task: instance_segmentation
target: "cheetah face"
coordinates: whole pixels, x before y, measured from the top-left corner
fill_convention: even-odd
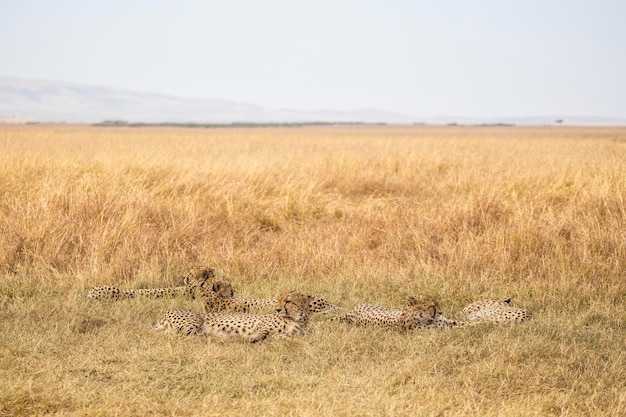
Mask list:
[[[234,297],[234,291],[232,286],[229,280],[219,277],[221,278],[213,278],[208,282],[204,282],[201,286],[201,290],[200,294],[202,298],[210,298],[208,299],[218,298],[222,299],[226,298],[230,298]]]
[[[223,278],[216,279],[211,285],[211,289],[218,297],[223,298],[230,298],[234,297],[234,291],[230,281]]]
[[[410,329],[420,325],[429,325],[429,324],[445,320],[440,309],[438,304],[435,299],[429,296],[419,295],[414,297],[409,297],[405,306],[402,311],[402,321],[405,329]]]
[[[199,283],[203,283],[207,280],[211,278],[215,277],[215,269],[206,267],[193,267],[187,274],[184,279],[184,285],[188,285],[194,282]]]
[[[425,318],[432,320],[436,320],[442,317],[442,313],[436,300],[432,297],[424,295],[419,295],[414,297],[412,296],[408,298],[407,303],[403,310],[403,313],[415,315],[418,314]]]
[[[215,271],[213,268],[199,267],[193,267],[187,274],[184,279],[184,285],[187,286],[185,292],[195,298],[197,292],[202,289],[202,288],[207,281],[215,276]]]
[[[277,305],[276,312],[280,317],[289,318],[296,321],[306,320],[308,318],[309,308],[309,297],[296,292],[291,292],[280,297]]]

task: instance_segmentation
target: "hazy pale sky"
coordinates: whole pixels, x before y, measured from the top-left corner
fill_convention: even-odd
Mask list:
[[[419,0],[211,1],[178,1],[0,0],[0,75],[70,81],[176,95],[181,97],[221,99],[245,102],[276,109],[287,108],[304,110],[377,108],[422,117],[449,115],[472,117],[575,115],[626,117],[626,0],[500,0],[446,1]]]

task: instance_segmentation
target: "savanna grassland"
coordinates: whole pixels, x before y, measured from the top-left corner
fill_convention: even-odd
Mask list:
[[[129,415],[460,416],[626,415],[626,128],[328,127],[231,129],[111,128],[43,126],[0,126],[0,415]],[[492,325],[405,334],[353,327],[314,315],[308,335],[291,340],[267,340],[254,346],[238,340],[221,341],[201,336],[163,335],[152,328],[166,310],[182,306],[202,310],[199,299],[88,301],[85,293],[95,284],[139,288],[179,285],[185,272],[194,265],[212,266],[231,280],[239,297],[271,298],[292,289],[322,297],[347,309],[362,301],[400,309],[409,295],[429,294],[437,298],[446,317],[463,319],[460,310],[472,300],[512,297],[512,304],[534,310],[533,320],[516,325]]]

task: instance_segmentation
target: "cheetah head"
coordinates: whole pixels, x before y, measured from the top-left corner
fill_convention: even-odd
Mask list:
[[[428,324],[439,320],[443,317],[437,301],[433,297],[424,295],[418,295],[409,297],[405,306],[402,311],[403,320],[405,328],[410,328],[417,323]]]
[[[309,309],[309,296],[296,292],[289,292],[279,298],[276,310],[276,312],[280,317],[289,318],[295,321],[304,321],[308,319]]]
[[[234,291],[231,283],[227,278],[218,277],[220,278],[213,279],[209,282],[202,283],[202,290],[201,295],[204,297],[213,297],[217,296],[219,298],[230,298],[234,297]]]
[[[213,268],[199,267],[193,267],[187,274],[184,278],[184,285],[187,287],[185,292],[193,298],[195,298],[198,293],[201,293],[203,287],[207,281],[215,276],[215,271]]]
[[[194,283],[203,283],[207,280],[211,278],[215,277],[215,269],[206,267],[193,267],[187,274],[184,279],[184,285],[188,285]]]
[[[511,299],[509,298],[502,300],[480,300],[472,303],[468,305],[462,310],[463,314],[468,316],[479,311],[484,310],[490,310],[495,308],[510,307],[510,303]]]

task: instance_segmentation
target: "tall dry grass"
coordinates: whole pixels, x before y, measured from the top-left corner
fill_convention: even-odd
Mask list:
[[[0,136],[0,415],[396,415],[623,415],[626,411],[626,281],[626,129],[536,128],[324,127],[320,128],[176,130],[58,126],[2,126]],[[291,288],[318,295],[347,308],[364,301],[400,308],[408,294],[425,293],[437,296],[447,316],[460,318],[459,310],[473,299],[511,296],[515,304],[533,309],[536,318],[520,326],[491,326],[404,335],[355,328],[315,318],[309,335],[293,341],[270,341],[254,347],[235,341],[222,342],[200,337],[166,337],[151,328],[163,311],[176,305],[202,309],[198,300],[132,300],[116,303],[89,303],[84,297],[90,286],[104,284],[137,287],[174,285],[191,265],[211,265],[230,278],[241,296],[273,297]]]

